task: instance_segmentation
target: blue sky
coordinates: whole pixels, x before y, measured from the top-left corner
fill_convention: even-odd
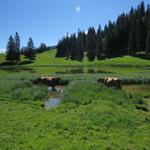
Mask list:
[[[21,46],[25,46],[30,36],[32,37],[36,46],[38,46],[42,41],[49,45],[55,45],[58,41],[64,34],[68,32],[69,34],[77,31],[78,28],[86,30],[90,26],[98,27],[99,23],[103,27],[110,20],[115,21],[118,15],[119,15],[123,12],[127,12],[130,10],[131,6],[136,7],[142,0],[0,0],[0,47],[1,51],[5,49],[8,39],[11,34],[15,34],[16,30],[19,34],[21,39]],[[150,3],[150,0],[144,0],[145,4]]]

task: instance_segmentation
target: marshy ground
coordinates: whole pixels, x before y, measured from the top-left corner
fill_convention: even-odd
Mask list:
[[[150,91],[150,68],[147,66],[150,62],[146,60],[146,65],[132,66],[118,66],[102,65],[93,67],[81,66],[74,66],[70,67],[64,66],[31,66],[1,67],[0,72],[0,150],[6,150],[10,149],[13,150],[72,150],[97,150],[101,149],[108,150],[150,150]],[[58,93],[52,93],[48,91],[48,87],[43,85],[35,85],[31,82],[41,76],[55,76],[60,77],[69,81],[69,85],[62,88],[64,91],[62,94]],[[126,85],[120,90],[113,88],[108,88],[102,84],[97,83],[97,79],[101,77],[102,78],[107,76],[117,77],[123,80]],[[50,98],[59,98],[61,99],[61,103],[56,107],[48,110],[44,108],[45,102]]]

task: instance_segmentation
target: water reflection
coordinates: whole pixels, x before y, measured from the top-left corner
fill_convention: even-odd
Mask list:
[[[25,67],[0,67],[0,70],[3,70],[8,72],[9,73],[13,72],[11,73],[16,72],[20,72],[24,71],[32,73],[36,73],[36,72],[33,68]]]
[[[90,68],[86,67],[80,68],[81,67],[77,68],[67,68],[69,67],[64,68],[52,67],[53,68],[49,67],[34,67],[36,68],[30,67],[0,67],[0,70],[3,70],[9,72],[7,73],[16,72],[20,72],[24,71],[32,73],[40,72],[38,71],[44,68],[44,71],[51,73],[62,74],[94,74],[99,73],[108,74],[112,74],[113,72],[106,71],[98,68]]]
[[[64,92],[64,91],[63,87],[59,86],[58,86],[54,88],[57,90],[55,91],[53,91],[52,87],[48,87],[48,91],[51,95],[52,94],[54,93],[59,95],[62,96],[62,95]]]
[[[59,74],[93,74],[100,73],[109,74],[113,74],[113,72],[105,71],[100,69],[94,68],[79,68],[75,69],[64,69],[64,71],[58,72],[55,73]]]
[[[61,103],[61,96],[63,95],[64,91],[63,87],[59,86],[55,87],[56,91],[54,91],[53,92],[52,87],[48,87],[49,97],[49,98],[45,103],[45,109],[48,110],[56,107],[60,105]]]
[[[150,85],[145,85],[139,84],[141,85],[123,85],[123,88],[122,89],[127,92],[130,93],[140,93],[149,94],[150,96]]]
[[[59,105],[61,102],[62,101],[58,98],[50,98],[49,100],[45,102],[45,108],[46,110],[57,107],[58,105],[59,107]]]

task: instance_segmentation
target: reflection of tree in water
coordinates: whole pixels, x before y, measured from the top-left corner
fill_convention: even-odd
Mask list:
[[[110,72],[102,70],[97,70],[97,73],[103,73],[112,74],[112,72]]]
[[[57,72],[54,73],[58,74],[79,74],[77,73],[81,74],[84,74],[84,70],[81,68],[77,69],[67,69],[63,71]]]
[[[76,69],[65,69],[64,71],[56,72],[54,73],[61,74],[85,74],[86,73],[91,74],[102,73],[106,73],[104,74],[108,73],[106,74],[112,74],[112,72],[105,71],[103,70],[99,70],[96,68],[92,69],[94,68],[87,68],[89,69],[82,68],[78,68]]]
[[[96,72],[96,70],[92,69],[88,69],[88,72],[87,73],[91,74],[95,74]]]
[[[9,72],[7,73],[15,72],[19,72],[26,71],[31,73],[35,73],[36,72],[33,68],[21,67],[4,67],[0,68],[0,70],[3,70]]]
[[[80,69],[72,69],[71,68],[70,73],[75,74],[80,73],[84,74],[84,72],[83,68],[78,68]]]

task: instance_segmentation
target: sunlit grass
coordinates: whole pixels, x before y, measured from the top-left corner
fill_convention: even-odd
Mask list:
[[[36,60],[31,64],[26,65],[29,66],[62,66],[94,66],[109,65],[126,66],[150,66],[150,61],[130,56],[127,56],[115,58],[105,60],[101,60],[101,61],[96,60],[92,62],[89,62],[86,57],[84,58],[83,62],[68,60],[67,60],[64,58],[55,58],[56,52],[56,50],[51,50],[37,55]],[[5,60],[5,56],[4,54],[0,54],[0,63],[4,62]],[[23,55],[22,58],[21,56],[22,61],[26,61],[26,60]]]
[[[58,108],[47,111],[41,106],[42,101],[37,103],[35,103],[33,97],[37,97],[33,94],[35,93],[33,86],[30,87],[31,83],[27,83],[21,80],[16,83],[12,81],[7,82],[7,80],[1,82],[5,82],[6,86],[4,84],[0,84],[7,91],[1,92],[1,96],[9,92],[10,100],[6,99],[0,99],[0,149],[5,150],[9,149],[14,150],[18,150],[22,149],[29,150],[35,149],[42,150],[56,149],[57,150],[70,150],[75,149],[82,150],[96,149],[94,150],[105,149],[148,149],[149,148],[150,114],[141,109],[137,109],[136,105],[143,107],[147,107],[145,102],[142,99],[142,95],[128,94],[123,91],[111,88],[107,88],[100,84],[95,83],[90,77],[88,81],[81,77],[78,81],[71,82],[67,89],[66,94],[63,99],[63,103]],[[21,96],[18,101],[12,98],[16,95],[15,91],[21,87],[20,92]],[[25,90],[28,93],[25,93],[31,97],[31,101],[24,101],[24,97],[26,100],[26,95],[21,92]],[[24,89],[28,89],[32,90],[33,96],[29,91]],[[37,87],[43,92],[43,87]],[[16,87],[16,90],[11,90]]]
[[[150,117],[149,92],[138,92],[133,93],[127,92],[113,88],[108,88],[101,84],[97,83],[97,78],[103,78],[107,76],[118,77],[129,83],[144,83],[149,81],[150,69],[144,67],[149,65],[149,61],[144,60],[127,56],[120,58],[116,58],[103,61],[88,62],[86,59],[83,63],[75,61],[67,60],[58,58],[54,58],[56,51],[50,51],[38,55],[36,60],[34,63],[26,65],[26,68],[8,68],[1,68],[0,73],[0,150],[38,150],[72,150],[76,149],[81,150],[97,150],[101,149],[108,150],[139,149],[148,150],[150,141]],[[41,76],[57,76],[69,80],[69,85],[65,89],[62,99],[62,104],[56,108],[48,111],[44,110],[44,102],[48,97],[47,87],[42,85],[33,85],[32,80]],[[73,74],[70,71],[75,69],[79,71]],[[140,67],[128,67],[131,65]],[[117,67],[111,66],[112,65],[117,65]],[[67,72],[64,75],[63,72]]]
[[[41,54],[37,55],[36,61],[32,64],[28,65],[30,66],[35,65],[45,65],[62,66],[93,66],[109,65],[126,66],[150,66],[150,62],[149,60],[145,60],[138,58],[130,56],[126,56],[122,57],[114,58],[100,61],[96,60],[92,62],[89,62],[86,57],[83,61],[83,62],[68,60],[67,60],[64,58],[55,58],[56,52],[56,50],[50,50],[52,51],[45,52]]]
[[[5,61],[5,54],[0,54],[0,63],[1,63]]]

